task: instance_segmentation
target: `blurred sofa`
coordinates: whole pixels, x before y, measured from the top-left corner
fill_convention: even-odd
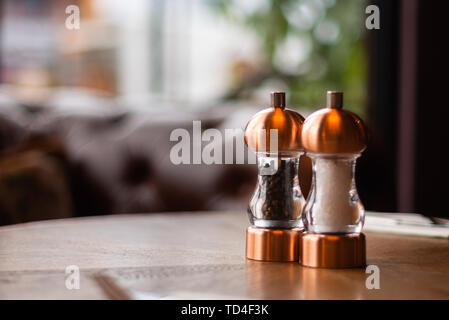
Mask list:
[[[247,120],[257,109],[222,105],[210,108],[205,111],[186,111],[182,108],[155,102],[146,108],[134,108],[115,99],[98,95],[90,91],[70,88],[53,89],[45,98],[25,101],[15,98],[10,88],[0,88],[0,225],[45,219],[104,214],[215,210],[245,210],[256,181],[257,171],[255,165],[173,165],[169,157],[171,147],[177,143],[169,140],[171,131],[176,128],[184,128],[191,133],[193,120],[202,120],[202,129],[216,128],[223,132],[228,128],[244,128]],[[307,194],[310,167],[305,162],[303,189]]]

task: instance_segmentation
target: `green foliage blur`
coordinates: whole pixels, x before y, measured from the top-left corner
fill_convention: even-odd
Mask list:
[[[236,85],[246,88],[237,92],[232,98],[242,98],[248,91],[255,90],[268,79],[275,79],[282,82],[288,91],[289,106],[314,109],[325,104],[325,94],[327,90],[345,91],[345,107],[363,115],[366,102],[367,70],[367,57],[365,51],[365,13],[366,3],[362,0],[207,0],[217,14],[224,16],[232,23],[247,29],[254,34],[263,58],[257,71],[247,75],[247,79]]]

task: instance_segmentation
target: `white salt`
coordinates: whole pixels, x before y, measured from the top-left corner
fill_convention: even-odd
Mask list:
[[[352,159],[337,159],[315,158],[316,182],[316,191],[314,204],[312,210],[313,230],[316,232],[328,233],[349,232],[359,221],[362,208],[358,198],[351,200],[351,189],[353,189],[352,193],[356,196],[352,175],[353,169],[353,163]]]

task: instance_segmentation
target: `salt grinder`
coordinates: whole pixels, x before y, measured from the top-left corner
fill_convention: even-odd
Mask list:
[[[366,249],[365,236],[361,233],[364,221],[364,208],[358,196],[354,177],[356,160],[366,148],[366,132],[363,122],[356,114],[343,109],[343,92],[328,91],[327,96],[327,107],[319,110],[310,115],[304,123],[302,133],[302,143],[307,154],[312,159],[313,171],[312,185],[304,211],[303,218],[305,231],[301,238],[300,251],[302,266],[324,268],[340,268],[361,267],[365,265],[366,257]]]
[[[252,117],[245,128],[245,143],[256,153],[258,168],[258,176],[257,185],[248,207],[248,214],[251,225],[246,231],[246,258],[263,261],[299,261],[299,238],[302,231],[302,221],[301,217],[305,201],[299,185],[298,169],[300,156],[304,153],[301,141],[301,134],[304,118],[298,113],[292,110],[286,109],[285,92],[273,92],[271,96],[271,107],[259,112]]]

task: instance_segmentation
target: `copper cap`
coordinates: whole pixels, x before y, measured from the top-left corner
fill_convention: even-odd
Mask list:
[[[299,257],[299,242],[300,236],[304,229],[299,229],[295,228],[291,229],[270,229],[254,227],[247,227],[246,236],[246,257],[249,259],[261,261],[268,261],[287,262],[298,261]]]
[[[245,130],[245,141],[249,148],[255,151],[269,151],[271,147],[270,134],[270,129],[277,129],[278,139],[277,146],[278,152],[298,152],[303,151],[301,140],[301,132],[304,119],[300,114],[295,111],[285,108],[285,92],[273,92],[271,95],[271,107],[263,110],[254,115],[247,124]],[[263,140],[262,130],[265,130],[265,144]]]
[[[303,266],[318,268],[351,268],[364,267],[366,263],[366,244],[365,237],[362,233],[358,234],[321,234],[305,233],[301,235],[300,246],[300,261]]]
[[[349,111],[342,109],[343,105],[343,92],[328,91],[327,96],[327,107],[319,110],[311,114],[304,123],[302,131],[302,143],[306,151],[316,153],[361,153],[366,147],[366,130],[362,120],[355,114]]]

